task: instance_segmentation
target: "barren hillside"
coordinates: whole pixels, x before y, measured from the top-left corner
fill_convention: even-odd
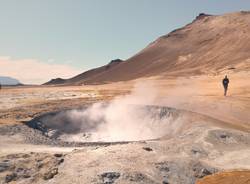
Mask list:
[[[79,84],[83,83],[87,84],[104,83],[128,80],[144,77],[163,75],[166,76],[181,76],[205,74],[213,75],[230,70],[235,72],[250,69],[250,55],[249,51],[250,47],[250,12],[242,12],[244,11],[217,16],[204,14],[200,14],[193,22],[185,26],[159,38],[150,44],[144,49],[124,62],[115,65],[111,67],[102,67],[88,71],[73,78],[65,81],[65,83],[74,83]]]

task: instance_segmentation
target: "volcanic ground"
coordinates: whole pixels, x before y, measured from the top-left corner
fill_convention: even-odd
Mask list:
[[[249,27],[250,12],[242,11],[218,16],[201,14],[191,23],[159,38],[150,44],[144,49],[127,60],[113,60],[108,65],[87,71],[70,79],[55,79],[42,86],[28,86],[4,87],[0,92],[0,183],[36,184],[66,184],[70,183],[79,184],[91,183],[100,184],[127,183],[160,184],[250,184],[250,82]],[[227,96],[223,96],[223,88],[221,82],[226,73],[230,80]]]
[[[205,78],[192,78],[190,83],[180,83],[172,79],[154,79],[97,86],[28,87],[4,88],[1,92],[2,106],[1,110],[0,145],[0,183],[154,183],[180,183],[191,184],[199,182],[216,173],[216,177],[220,177],[220,173],[228,172],[236,171],[246,177],[250,166],[249,158],[250,152],[250,139],[248,118],[249,97],[243,97],[250,93],[236,85],[232,85],[229,97],[223,97],[220,86],[216,84],[219,79],[208,77],[207,86],[202,88]],[[23,95],[27,96],[26,100],[14,98]],[[15,103],[10,106],[6,106],[8,102],[15,100]],[[212,90],[211,86],[219,86]],[[235,179],[240,175],[236,173]],[[240,81],[245,84],[244,79]],[[240,118],[238,113],[242,112]],[[190,92],[191,88],[196,89]]]

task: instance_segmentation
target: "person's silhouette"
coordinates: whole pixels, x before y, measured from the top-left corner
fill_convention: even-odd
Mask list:
[[[227,74],[224,79],[223,78],[222,82],[224,89],[224,96],[228,95],[227,94],[228,84],[229,84],[229,80],[227,76]]]

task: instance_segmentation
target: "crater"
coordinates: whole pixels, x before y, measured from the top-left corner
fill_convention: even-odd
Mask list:
[[[128,104],[120,106],[119,105],[103,103],[98,103],[79,109],[75,109],[57,112],[53,112],[39,116],[26,123],[30,127],[36,129],[42,132],[42,134],[51,139],[66,142],[84,143],[89,142],[118,142],[137,141],[157,139],[169,135],[176,133],[181,125],[182,121],[180,121],[181,113],[179,110],[172,108],[160,106],[138,105],[132,105]]]

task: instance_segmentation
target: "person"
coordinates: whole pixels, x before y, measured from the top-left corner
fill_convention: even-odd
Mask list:
[[[2,86],[0,82],[0,91],[2,88]]]
[[[228,95],[227,94],[227,92],[229,81],[229,80],[227,76],[228,75],[226,75],[222,82],[222,83],[224,87],[224,96]]]

